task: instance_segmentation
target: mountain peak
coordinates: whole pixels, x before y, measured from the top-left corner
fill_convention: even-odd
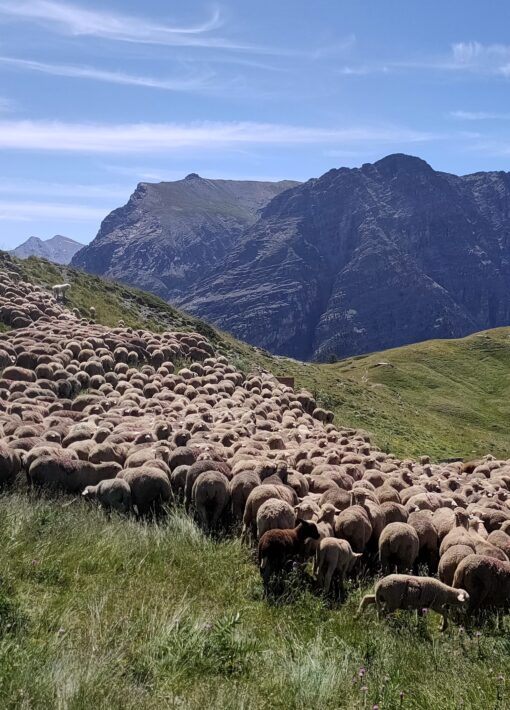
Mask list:
[[[404,173],[407,174],[428,172],[433,174],[433,168],[424,160],[418,157],[402,153],[395,153],[387,156],[373,163],[372,167],[376,168],[381,174],[388,176],[393,176]]]
[[[44,240],[35,236],[31,236],[24,242],[9,252],[19,258],[24,259],[33,256],[44,258],[55,263],[64,264],[69,264],[72,258],[84,245],[68,237],[61,235],[56,235],[51,238]]]
[[[196,180],[200,180],[201,178],[201,176],[199,174],[195,173],[189,173],[184,179],[184,180],[189,181]]]

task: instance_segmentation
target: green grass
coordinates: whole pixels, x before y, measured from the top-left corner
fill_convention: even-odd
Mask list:
[[[246,371],[262,366],[277,375],[294,376],[298,386],[311,390],[322,405],[335,410],[337,424],[364,428],[372,433],[375,444],[404,458],[427,454],[438,460],[454,457],[473,458],[489,453],[510,459],[510,439],[506,425],[510,416],[510,328],[501,328],[473,335],[463,339],[430,341],[370,355],[354,357],[332,364],[305,363],[274,356],[258,348],[254,348],[207,324],[172,307],[157,297],[127,286],[34,258],[16,262],[27,279],[48,286],[65,281],[70,281],[69,306],[78,308],[86,316],[91,305],[97,309],[97,322],[114,326],[121,317],[128,326],[162,331],[166,329],[197,330],[210,339],[220,353],[225,354],[233,364]],[[381,361],[390,364],[377,367]]]
[[[510,678],[510,644],[507,633],[483,628],[481,637],[460,633],[454,625],[442,636],[437,631],[438,617],[432,614],[417,627],[413,615],[402,614],[391,621],[376,621],[373,611],[358,621],[352,617],[364,589],[352,584],[345,605],[333,609],[301,585],[291,588],[286,602],[273,606],[265,602],[256,566],[237,539],[209,541],[182,512],[174,512],[161,524],[143,524],[116,516],[110,518],[80,501],[33,499],[21,491],[0,496],[0,707],[5,708],[74,708],[191,708],[252,709],[273,708],[371,708],[377,702],[381,708],[478,708],[502,710],[510,705],[510,694],[503,679]]]

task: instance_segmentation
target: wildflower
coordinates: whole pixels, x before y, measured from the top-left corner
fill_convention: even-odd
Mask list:
[[[497,680],[500,682],[504,682],[505,679],[503,675],[499,674],[501,675],[499,675]]]
[[[362,668],[360,668],[358,672],[358,676],[361,678],[363,678],[366,672],[366,670],[363,666]]]
[[[464,634],[465,630],[463,626],[459,626],[459,627],[458,631],[461,636]]]
[[[475,634],[475,638],[479,639],[482,635],[483,634],[479,631],[478,630]]]
[[[365,693],[368,692],[368,687],[366,686],[362,686],[360,690]]]
[[[426,615],[428,613],[429,609],[427,608],[422,608],[421,611],[423,615]]]
[[[378,704],[374,704],[372,708],[372,710],[379,710],[379,706]]]

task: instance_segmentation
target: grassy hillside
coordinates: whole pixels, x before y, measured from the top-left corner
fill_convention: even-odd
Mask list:
[[[227,710],[371,710],[376,706],[383,710],[458,710],[470,708],[504,710],[510,706],[510,652],[508,616],[497,629],[487,624],[474,632],[453,626],[444,634],[437,633],[439,618],[431,612],[417,622],[412,614],[400,613],[391,620],[377,621],[373,609],[358,621],[353,616],[363,594],[373,584],[367,579],[349,583],[345,604],[330,606],[300,579],[290,583],[285,597],[276,605],[264,602],[259,574],[250,553],[236,538],[208,539],[179,508],[158,524],[106,514],[78,498],[33,496],[20,481],[18,488],[0,495],[0,708],[8,710],[159,710],[165,708]],[[458,341],[428,343],[330,365],[312,365],[271,357],[177,311],[154,297],[65,268],[32,259],[17,264],[27,277],[41,283],[72,282],[71,304],[85,312],[94,304],[101,322],[114,325],[120,317],[134,327],[202,329],[228,357],[247,368],[257,364],[296,378],[298,382],[317,392],[323,403],[336,409],[339,420],[375,431],[378,442],[404,454],[430,450],[438,456],[471,453],[474,447],[505,450],[505,430],[489,428],[505,419],[509,368],[508,331],[504,329]]]
[[[503,710],[510,705],[510,694],[505,682],[510,673],[508,628],[503,624],[499,633],[483,626],[479,636],[452,627],[442,636],[437,631],[439,617],[432,613],[421,620],[417,630],[415,616],[402,613],[391,621],[377,622],[373,610],[357,621],[353,615],[364,589],[353,583],[345,605],[333,609],[301,585],[291,586],[286,600],[274,606],[264,603],[257,569],[238,540],[210,541],[179,511],[161,525],[145,524],[114,516],[110,518],[80,501],[31,499],[23,491],[0,496],[0,705],[6,709],[124,710],[169,708],[234,710],[349,709],[395,708],[449,710],[468,708]]]
[[[298,386],[303,386],[315,393],[321,403],[335,411],[338,423],[368,429],[380,447],[404,457],[427,453],[437,459],[456,457],[471,458],[491,452],[499,456],[510,457],[510,438],[507,425],[510,413],[510,328],[502,328],[455,340],[430,341],[370,355],[351,358],[332,364],[303,363],[270,355],[264,351],[247,345],[197,319],[178,311],[155,296],[66,267],[55,266],[35,257],[18,263],[27,278],[46,285],[67,281],[73,284],[69,298],[70,304],[87,316],[90,305],[96,307],[98,322],[114,326],[120,318],[133,327],[147,327],[158,331],[170,328],[200,331],[237,365],[247,371],[255,366],[264,367],[278,375],[294,376]]]

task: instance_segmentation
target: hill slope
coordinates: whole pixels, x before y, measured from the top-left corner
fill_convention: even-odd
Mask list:
[[[68,264],[76,253],[85,246],[81,243],[61,235],[56,235],[50,239],[44,240],[33,236],[28,239],[17,247],[9,252],[14,256],[23,259],[33,256],[39,257],[58,264]]]
[[[44,285],[65,281],[71,282],[70,303],[87,315],[90,305],[95,305],[99,322],[113,326],[120,318],[133,327],[146,326],[158,331],[173,328],[199,331],[208,337],[219,351],[245,370],[259,365],[281,376],[295,376],[297,385],[313,391],[322,403],[335,411],[338,421],[346,425],[361,426],[373,433],[377,444],[402,456],[417,456],[425,452],[438,458],[461,457],[469,458],[491,452],[497,455],[510,457],[510,442],[506,425],[510,414],[510,328],[501,328],[456,340],[437,340],[341,361],[334,364],[305,363],[273,355],[245,344],[193,317],[178,311],[157,297],[66,267],[60,267],[32,258],[18,264],[28,278]]]
[[[258,211],[280,192],[298,183],[287,181],[275,183],[250,181],[210,180],[191,173],[183,180],[156,184],[140,183],[128,203],[107,216],[93,242],[74,257],[72,264],[92,273],[112,277],[148,290],[170,301],[177,302],[196,284],[211,273],[214,267],[223,261],[237,236],[256,219]]]

